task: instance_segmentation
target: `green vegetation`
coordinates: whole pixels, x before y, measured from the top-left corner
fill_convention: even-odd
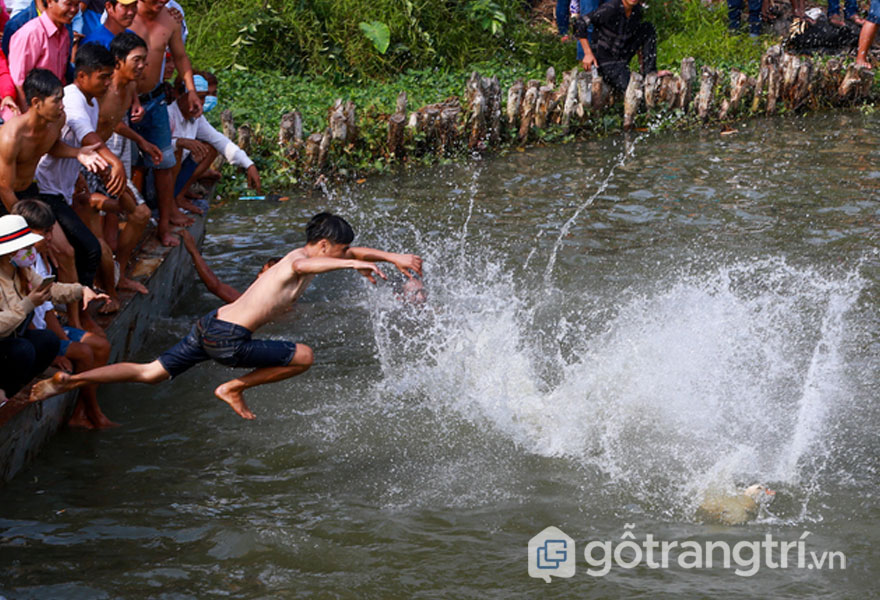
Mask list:
[[[363,144],[334,153],[333,166],[347,175],[381,171],[391,167],[381,149],[386,131],[386,120],[400,91],[407,91],[410,110],[454,96],[464,98],[466,77],[474,69],[487,76],[498,75],[504,90],[516,79],[542,78],[548,66],[554,66],[559,74],[576,66],[575,44],[561,44],[552,28],[534,20],[527,0],[375,0],[366,3],[337,0],[193,0],[188,4],[189,50],[196,66],[213,70],[220,77],[220,107],[231,108],[236,124],[249,123],[254,129],[255,148],[250,152],[265,174],[268,187],[287,187],[303,176],[299,160],[285,158],[276,142],[281,114],[296,109],[303,115],[305,135],[326,128],[327,110],[337,98],[352,99],[357,106]],[[656,25],[659,39],[658,68],[678,69],[682,57],[693,56],[701,64],[725,68],[735,67],[753,74],[770,39],[753,40],[746,35],[730,35],[726,28],[726,3],[704,4],[702,0],[656,0],[647,9],[648,19]],[[238,178],[225,192],[238,192],[244,182]],[[408,162],[421,162],[414,152]],[[553,139],[554,134],[547,133],[541,140]]]

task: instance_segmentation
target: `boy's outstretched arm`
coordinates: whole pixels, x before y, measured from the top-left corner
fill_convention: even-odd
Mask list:
[[[373,262],[378,262],[383,261],[392,263],[403,273],[409,278],[412,278],[414,273],[421,277],[422,273],[422,258],[413,254],[403,254],[395,253],[364,247],[351,247],[348,252],[348,256],[357,260]]]
[[[343,258],[335,258],[320,256],[309,258],[301,258],[293,261],[292,266],[293,270],[297,275],[318,274],[341,269],[354,269],[364,276],[372,283],[376,283],[374,274],[384,279],[388,279],[385,275],[373,262],[363,260]]]

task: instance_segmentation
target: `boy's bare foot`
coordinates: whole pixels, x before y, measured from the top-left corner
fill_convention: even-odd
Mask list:
[[[67,372],[59,371],[54,374],[52,378],[39,381],[33,387],[30,393],[29,402],[38,402],[59,394],[66,392],[70,387],[69,381],[71,376]]]
[[[96,410],[90,417],[89,421],[93,428],[98,429],[107,429],[121,426],[121,425],[111,420],[99,410]]]
[[[242,391],[234,388],[230,382],[219,385],[215,390],[215,396],[222,400],[231,406],[235,412],[245,419],[252,420],[257,417],[250,410],[246,404],[243,397]]]
[[[142,284],[125,276],[120,276],[119,280],[117,283],[117,289],[128,290],[147,295],[149,294],[149,290]]]
[[[68,427],[83,429],[94,429],[94,426],[83,410],[81,410],[78,405],[73,414],[67,422]]]
[[[169,218],[170,223],[177,226],[188,227],[194,223],[195,219],[187,216],[182,213],[179,209],[175,209],[171,214]]]
[[[178,197],[177,203],[180,208],[200,215],[205,213],[204,211],[196,205],[183,197]]]

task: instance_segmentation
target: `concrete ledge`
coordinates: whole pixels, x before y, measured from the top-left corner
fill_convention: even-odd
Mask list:
[[[121,293],[122,307],[119,312],[100,324],[104,327],[111,345],[110,363],[128,358],[140,349],[156,316],[167,315],[192,282],[195,272],[191,258],[182,244],[174,248],[164,248],[152,236],[137,253],[138,261],[132,277],[145,285],[150,291],[149,295]],[[66,421],[74,405],[77,392],[71,392],[34,404],[29,404],[16,398],[0,410],[0,485],[10,480],[36,457],[45,445]],[[206,216],[197,216],[196,223],[188,229],[200,246],[204,237]]]

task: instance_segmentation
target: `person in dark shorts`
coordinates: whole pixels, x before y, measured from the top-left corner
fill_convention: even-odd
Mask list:
[[[316,274],[343,269],[355,269],[375,285],[375,275],[385,279],[385,275],[374,263],[382,261],[392,263],[408,277],[421,276],[422,260],[417,255],[392,253],[374,249],[349,247],[355,235],[350,225],[342,218],[328,213],[320,213],[311,219],[306,228],[306,245],[290,252],[255,280],[239,298],[199,319],[187,336],[150,364],[119,363],[73,375],[61,372],[34,387],[30,400],[37,401],[87,384],[130,381],[154,384],[179,375],[198,363],[213,360],[225,366],[254,369],[249,373],[224,383],[215,389],[215,396],[228,403],[243,419],[256,418],[244,402],[243,392],[250,387],[283,380],[305,372],[313,362],[313,352],[307,345],[284,341],[252,339],[253,332],[283,312],[302,295]]]

